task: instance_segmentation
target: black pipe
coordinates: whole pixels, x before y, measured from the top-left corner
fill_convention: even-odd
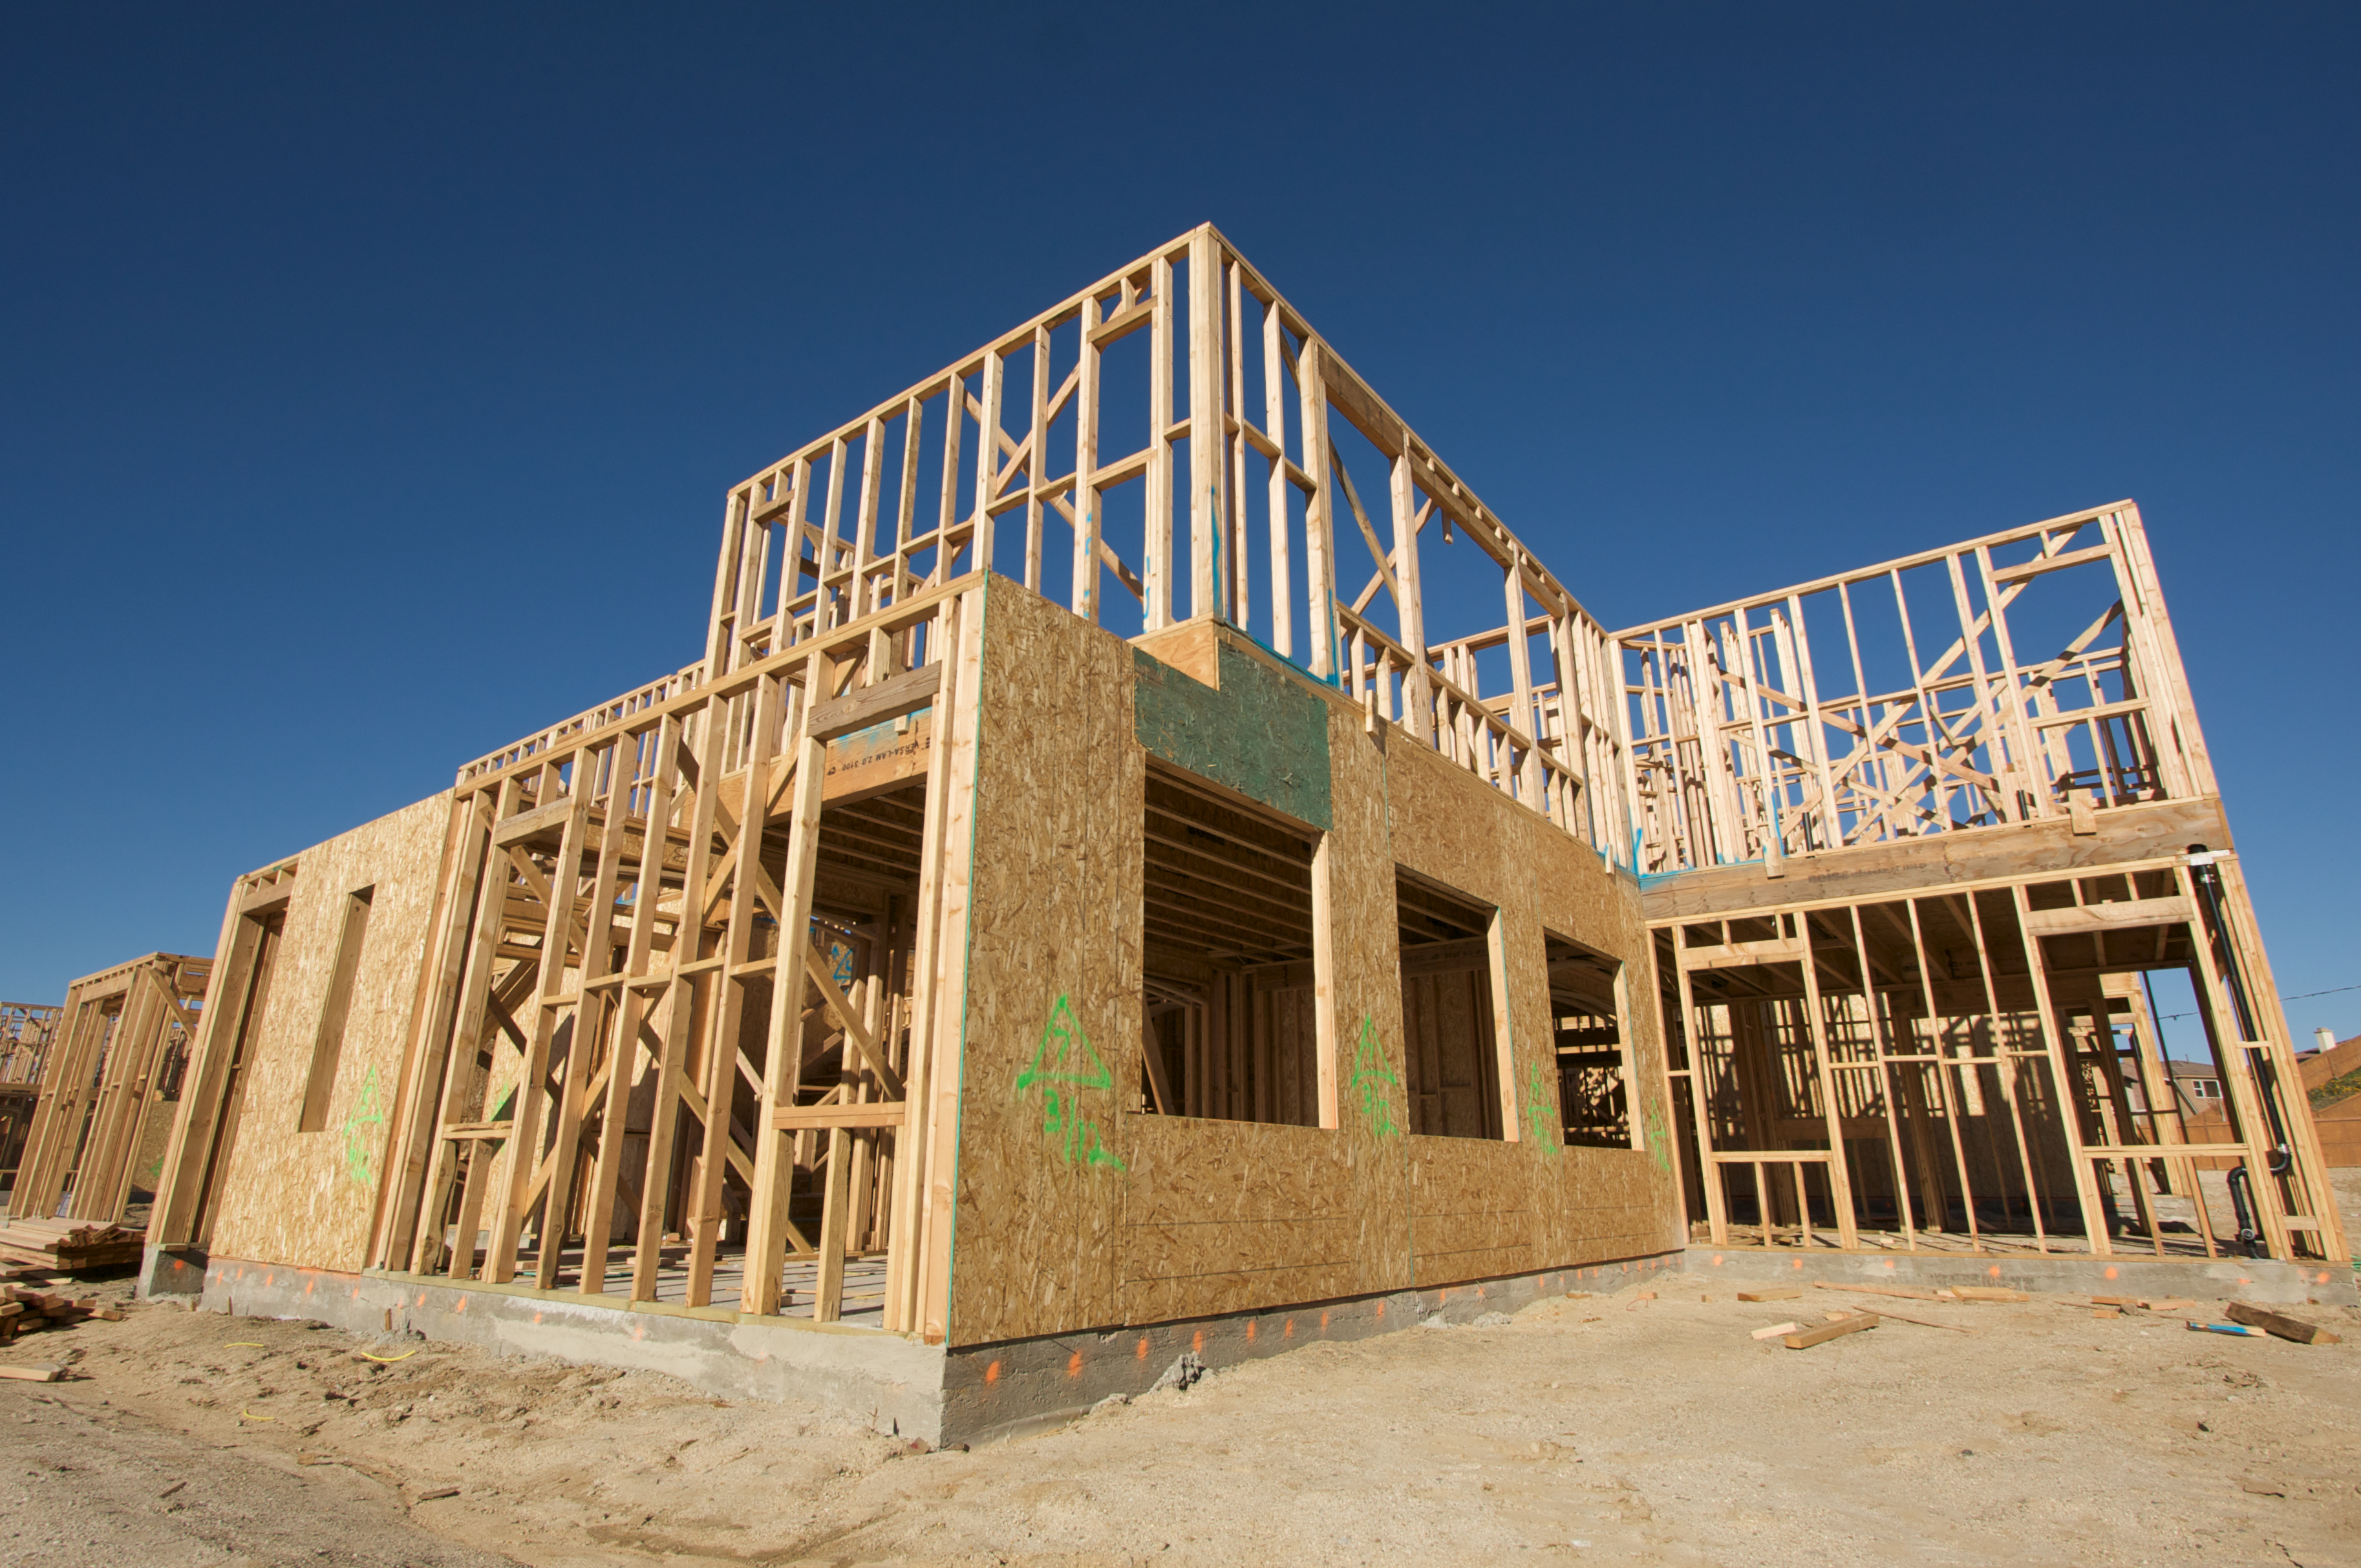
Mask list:
[[[2251,1176],[2246,1165],[2241,1163],[2228,1173],[2227,1186],[2238,1228],[2235,1240],[2246,1248],[2248,1256],[2268,1258],[2270,1255],[2256,1222],[2256,1211],[2251,1191]]]
[[[2217,961],[2231,996],[2242,1040],[2251,1043],[2259,1039],[2241,969],[2228,939],[2226,924],[2224,916],[2222,884],[2205,846],[2200,844],[2189,845],[2192,880],[2206,917],[2209,937],[2215,948]]]
[[[2226,923],[2221,881],[2205,845],[2189,845],[2190,869],[2220,971],[2228,989],[2242,1041],[2252,1043],[2260,1039],[2244,978]],[[2267,1169],[2274,1175],[2284,1175],[2292,1167],[2292,1151],[2279,1102],[2276,1074],[2266,1053],[2250,1054],[2272,1144],[2266,1159]]]

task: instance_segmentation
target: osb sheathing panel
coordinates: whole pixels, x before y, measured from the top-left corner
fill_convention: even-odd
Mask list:
[[[1378,1292],[1631,1255],[1680,1244],[1668,1153],[1562,1147],[1543,927],[1623,958],[1631,968],[1636,1086],[1651,1104],[1663,1074],[1637,889],[1609,873],[1593,852],[1395,730],[1370,737],[1349,702],[1328,703],[1332,817],[1323,865],[1334,929],[1329,1012],[1336,1047],[1337,1127],[1330,1130],[1150,1116],[1135,1110],[1139,1072],[1140,904],[1145,754],[1133,731],[1134,660],[1130,647],[1001,578],[991,581],[983,643],[976,845],[950,1339],[961,1344]],[[1516,1133],[1512,1142],[1409,1137],[1394,888],[1397,863],[1503,909]],[[1249,643],[1222,633],[1226,652],[1273,663]]]
[[[1117,1264],[1125,1321],[1146,1322],[1250,1308],[1272,1302],[1324,1299],[1360,1292],[1350,1146],[1323,1129],[1137,1115],[1126,1119],[1131,1162],[1125,1182]]]
[[[1132,737],[1132,648],[1004,578],[993,577],[984,594],[973,862],[949,1335],[954,1343],[972,1343],[1117,1321],[1115,1237],[1118,1196],[1131,1160],[1123,1110],[1140,1078],[1145,754]]]
[[[259,1038],[252,1044],[236,1149],[231,1156],[214,1236],[215,1252],[252,1260],[343,1270],[363,1267],[451,807],[446,791],[302,852]],[[374,887],[324,1131],[296,1130],[350,893]]]
[[[1535,1167],[1542,1157],[1527,1145],[1475,1138],[1413,1136],[1409,1141],[1409,1201],[1416,1286],[1423,1287],[1530,1271],[1570,1260],[1547,1256],[1535,1245],[1547,1179]]]
[[[1332,993],[1312,1003],[1328,1010],[1339,1053],[1339,1126],[1333,1130],[1138,1115],[1128,1117],[1131,1144],[1139,1156],[1126,1183],[1121,1267],[1125,1321],[1146,1322],[1401,1288],[1411,1283],[1411,1236],[1405,1193],[1407,1104],[1401,1087],[1400,987],[1395,966],[1393,872],[1385,816],[1385,770],[1381,744],[1364,734],[1359,715],[1345,704],[1327,704],[1330,814],[1323,868],[1334,927]],[[1262,656],[1232,641],[1224,652]]]

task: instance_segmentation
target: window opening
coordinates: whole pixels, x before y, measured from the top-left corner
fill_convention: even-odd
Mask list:
[[[1318,834],[1228,798],[1179,770],[1152,764],[1147,781],[1143,891],[1144,1048],[1138,1108],[1152,1113],[1312,1126],[1320,1123],[1317,1021],[1313,977],[1312,873]]]
[[[359,889],[347,895],[334,970],[315,1040],[311,1068],[299,1121],[299,1131],[314,1132],[325,1130],[357,968],[367,931],[374,886]]]
[[[1625,981],[1622,965],[1613,958],[1564,938],[1545,933],[1553,1025],[1565,1143],[1570,1146],[1623,1148],[1638,1147],[1631,1118],[1631,1061],[1626,1019]]]
[[[1411,1132],[1416,1135],[1503,1139],[1500,1047],[1495,1025],[1499,999],[1492,948],[1499,911],[1398,868],[1397,893],[1406,1073]]]

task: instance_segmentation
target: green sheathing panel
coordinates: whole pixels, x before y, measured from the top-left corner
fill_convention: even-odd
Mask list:
[[[1229,788],[1323,831],[1332,828],[1330,764],[1326,703],[1294,679],[1223,643],[1218,646],[1220,689],[1212,688],[1135,648],[1135,727],[1137,738],[1150,754]]]

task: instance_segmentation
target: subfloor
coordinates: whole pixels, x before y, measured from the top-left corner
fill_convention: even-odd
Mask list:
[[[1971,1233],[1963,1211],[1955,1205],[1942,1230],[1917,1229],[1905,1234],[1897,1223],[1856,1226],[1861,1250],[2007,1255],[2088,1255],[2092,1250],[2077,1219],[2065,1212],[2045,1216],[2045,1233],[2037,1234],[2026,1214],[1982,1213]],[[2147,1200],[2158,1231],[2154,1236],[2132,1223],[2111,1240],[2114,1254],[2129,1257],[2199,1258],[2240,1255],[2236,1211],[2224,1172],[2200,1170],[2198,1197],[2151,1190]],[[1765,1230],[1757,1224],[1730,1223],[1725,1247],[1840,1247],[1842,1238],[1832,1223],[1815,1223],[1807,1232],[1791,1221]],[[2361,1169],[2331,1171],[2349,1238],[2355,1236],[2354,1214],[2361,1201]],[[1711,1228],[1701,1221],[1690,1225],[1692,1245],[1708,1245]],[[2119,1211],[2128,1216],[2136,1212],[2117,1179]],[[2214,1242],[2209,1254],[2205,1232],[2209,1225]]]
[[[857,1326],[882,1327],[886,1261],[883,1253],[847,1259],[839,1321]],[[818,1279],[818,1256],[789,1257],[782,1267],[780,1317],[814,1319]],[[686,1305],[688,1292],[690,1249],[686,1244],[666,1244],[661,1250],[654,1298],[660,1303]],[[741,1301],[743,1279],[742,1249],[723,1249],[717,1253],[708,1305],[735,1310]],[[604,1274],[605,1292],[618,1303],[630,1298],[633,1249],[622,1246],[609,1253]],[[576,1245],[562,1252],[559,1266],[560,1288],[572,1291],[581,1274],[581,1249]],[[537,1255],[529,1250],[520,1253],[516,1283],[530,1284]]]
[[[2361,1449],[2361,1310],[2290,1309],[2332,1324],[2347,1343],[2322,1347],[2188,1332],[2176,1316],[2098,1318],[2081,1299],[2048,1295],[2016,1305],[1903,1301],[1825,1290],[1760,1304],[1734,1300],[1734,1281],[1665,1275],[1610,1297],[1549,1298],[1495,1327],[1421,1330],[1291,1352],[975,1453],[914,1453],[810,1407],[721,1403],[659,1375],[499,1359],[482,1352],[157,1307],[27,1339],[8,1359],[71,1359],[73,1382],[0,1386],[0,1562],[118,1568],[127,1563],[488,1563],[493,1554],[546,1568],[664,1563],[1227,1563],[1602,1562],[1687,1564],[2346,1564],[2361,1560],[2361,1499],[2349,1459]],[[1953,1328],[1895,1321],[1801,1352],[1751,1339],[1750,1330],[1881,1304]]]

